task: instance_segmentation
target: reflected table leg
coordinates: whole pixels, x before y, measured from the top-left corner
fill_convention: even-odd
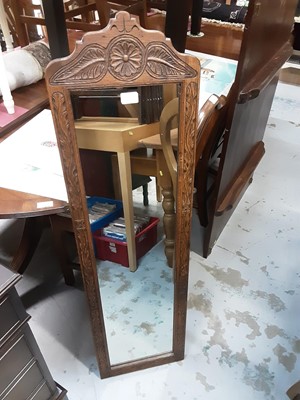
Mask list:
[[[136,271],[137,267],[136,246],[135,242],[134,225],[133,201],[132,196],[132,189],[130,156],[130,152],[123,152],[125,153],[117,152],[118,159],[119,171],[123,204],[123,208],[126,228],[127,247],[128,255],[129,267],[132,272]]]

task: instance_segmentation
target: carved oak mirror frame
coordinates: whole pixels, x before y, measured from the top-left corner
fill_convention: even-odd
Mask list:
[[[199,80],[200,63],[196,58],[176,51],[161,32],[144,30],[127,12],[119,12],[101,32],[87,32],[69,57],[51,61],[46,71],[46,79],[55,128],[61,157],[78,252],[84,284],[89,307],[97,358],[101,377],[103,378],[184,359],[186,319],[190,236],[192,205],[196,124],[198,106]],[[173,343],[171,352],[115,365],[110,364],[96,268],[92,238],[87,212],[85,191],[76,137],[70,91],[97,90],[112,87],[125,87],[147,85],[161,85],[166,83],[174,83],[180,86],[180,102],[178,156],[178,176],[176,214],[176,230],[174,286]]]

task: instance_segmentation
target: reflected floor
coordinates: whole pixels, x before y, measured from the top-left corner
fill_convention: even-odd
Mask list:
[[[171,351],[172,347],[173,301],[174,293],[173,289],[172,270],[166,264],[163,242],[159,242],[152,250],[139,260],[139,269],[135,272],[130,272],[129,269],[108,261],[102,261],[97,263],[101,297],[106,326],[108,343],[111,363],[114,364]]]

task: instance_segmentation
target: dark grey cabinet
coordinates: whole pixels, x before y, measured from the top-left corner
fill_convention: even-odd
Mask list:
[[[22,276],[0,265],[0,400],[56,400],[64,398],[66,391],[55,383],[51,375],[30,328],[28,324],[30,317],[26,312],[15,288],[15,285]]]

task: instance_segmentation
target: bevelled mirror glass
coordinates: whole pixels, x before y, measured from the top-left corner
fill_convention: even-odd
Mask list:
[[[90,312],[95,347],[101,378],[180,360],[184,357],[190,226],[191,222],[196,124],[199,84],[199,61],[194,57],[178,53],[161,32],[143,30],[127,12],[119,12],[103,31],[86,33],[69,57],[52,61],[46,69],[46,79],[63,168],[77,249]],[[100,186],[96,197],[87,178],[94,172],[86,161],[90,151],[109,154],[111,165],[110,183],[114,189],[112,198],[103,197]],[[144,188],[133,192],[134,187]]]

